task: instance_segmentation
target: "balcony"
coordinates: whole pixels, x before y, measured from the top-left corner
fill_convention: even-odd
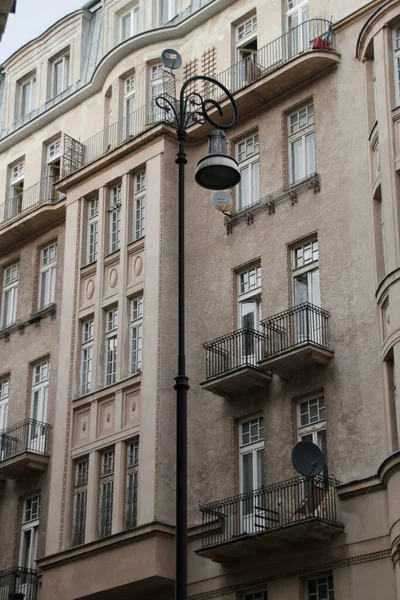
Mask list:
[[[31,419],[27,420],[9,427],[7,429],[0,431],[0,477],[12,479],[15,479],[31,471],[45,471],[49,460],[49,437],[51,425]]]
[[[241,392],[246,392],[252,389],[264,389],[271,379],[271,375],[258,365],[263,354],[264,338],[262,333],[249,328],[243,328],[203,344],[206,351],[206,380],[200,384],[206,390],[223,397],[228,397]]]
[[[40,572],[36,570],[33,570],[20,567],[14,567],[0,572],[0,600],[36,600],[38,596],[38,588]]]
[[[260,367],[280,376],[286,378],[297,371],[314,366],[316,364],[327,365],[333,355],[333,351],[329,349],[328,324],[329,313],[321,308],[307,302],[296,306],[271,317],[266,318],[261,322],[264,332],[264,354],[259,363]]]
[[[200,506],[202,517],[202,546],[195,553],[221,563],[232,561],[251,562],[257,557],[262,560],[269,554],[286,553],[304,544],[327,544],[343,531],[343,526],[336,519],[336,493],[335,488],[338,482],[331,478],[321,476],[314,479],[308,479],[304,477],[296,477],[274,485],[230,498]]]
[[[4,250],[8,248],[29,235],[35,230],[39,230],[57,221],[64,215],[65,211],[64,203],[60,202],[66,197],[55,191],[54,186],[58,178],[49,176],[0,205],[0,251]]]

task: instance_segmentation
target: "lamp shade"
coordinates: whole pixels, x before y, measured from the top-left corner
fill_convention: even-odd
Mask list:
[[[226,136],[222,130],[216,129],[209,134],[209,154],[200,160],[197,166],[195,177],[196,182],[203,188],[213,190],[223,190],[231,188],[237,185],[240,181],[241,177],[238,164],[234,159],[227,154],[227,147]]]

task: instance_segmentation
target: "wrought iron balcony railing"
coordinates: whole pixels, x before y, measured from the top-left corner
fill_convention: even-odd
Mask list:
[[[226,374],[239,368],[248,366],[258,369],[258,362],[263,357],[264,338],[263,334],[251,328],[242,328],[203,344],[206,351],[206,379],[210,379],[221,375]]]
[[[38,595],[38,585],[40,572],[36,570],[28,569],[21,567],[13,567],[0,572],[0,600],[36,600]]]
[[[217,75],[216,79],[220,82],[232,93],[236,92],[250,84],[254,81],[276,70],[303,54],[317,50],[325,50],[330,51],[334,50],[334,43],[331,22],[319,18],[306,21],[281,36],[234,65]],[[210,84],[208,90],[209,96],[214,99],[220,101],[223,97],[221,89]]]
[[[48,455],[49,451],[49,434],[51,427],[49,424],[32,419],[29,419],[22,422],[18,423],[0,431],[0,463],[25,453],[33,453],[43,455]]]
[[[276,315],[267,318],[261,321],[264,331],[264,352],[263,359],[265,359],[307,344],[312,344],[322,348],[329,349],[328,324],[329,312],[321,308],[307,302],[302,304],[295,306]]]
[[[0,205],[0,229],[3,227],[41,206],[58,202],[62,197],[59,193],[55,192],[54,185],[59,178],[54,176],[48,176],[36,184],[24,190],[20,193],[10,198],[4,203]]]
[[[200,510],[202,514],[202,548],[225,543],[244,537],[253,535],[258,536],[269,531],[309,520],[316,520],[337,524],[336,509],[336,497],[335,488],[338,483],[334,478],[320,476],[312,479],[300,476],[260,489],[200,506]]]

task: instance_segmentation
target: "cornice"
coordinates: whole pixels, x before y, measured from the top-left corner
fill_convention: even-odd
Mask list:
[[[342,500],[360,495],[380,491],[386,488],[388,481],[393,473],[400,469],[400,450],[393,453],[384,460],[379,467],[376,474],[360,480],[354,480],[343,484],[339,484],[336,489],[339,497]]]
[[[364,58],[364,53],[367,46],[366,42],[373,28],[377,22],[387,15],[388,12],[395,8],[400,6],[400,0],[386,0],[383,2],[374,2],[369,5],[370,10],[374,6],[379,6],[372,13],[366,21],[361,29],[357,40],[356,49],[356,57],[359,61]],[[382,27],[386,24],[384,21]]]

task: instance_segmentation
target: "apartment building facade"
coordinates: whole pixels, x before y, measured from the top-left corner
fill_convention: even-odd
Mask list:
[[[233,93],[239,110],[239,121],[227,134],[230,154],[238,161],[242,182],[232,191],[234,207],[224,216],[212,206],[212,195],[194,184],[195,165],[207,152],[208,124],[188,127],[186,181],[186,325],[187,369],[190,380],[188,425],[189,597],[234,600],[317,600],[400,599],[400,405],[397,395],[400,326],[398,176],[400,144],[400,5],[399,1],[235,0],[95,0],[62,19],[3,63],[0,78],[0,264],[1,270],[0,401],[0,599],[12,597],[46,600],[56,594],[66,600],[174,596],[175,448],[175,391],[177,340],[177,145],[174,118],[154,101],[161,93],[177,94],[183,81],[196,74],[214,77]],[[299,440],[314,441],[325,456],[325,467],[318,478],[299,477],[291,462],[291,450]],[[183,67],[172,74],[160,63],[163,49],[174,48],[182,55]],[[228,105],[216,86],[196,83],[189,90]]]

